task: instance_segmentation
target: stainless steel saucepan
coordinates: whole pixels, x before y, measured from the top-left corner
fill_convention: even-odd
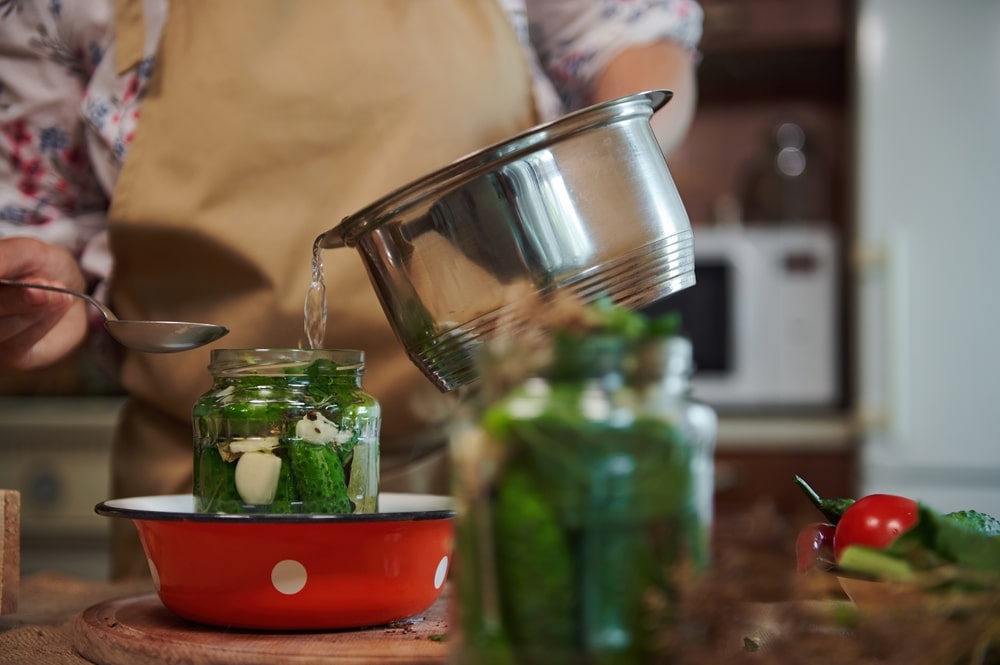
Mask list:
[[[604,296],[635,309],[694,284],[693,238],[689,220],[649,122],[652,114],[671,98],[671,91],[655,90],[588,107],[478,151],[393,192],[347,218],[317,239],[321,249],[356,247],[362,257],[388,319],[412,360],[444,392],[475,381],[473,350],[490,337],[511,305],[510,294],[570,289],[587,302]]]

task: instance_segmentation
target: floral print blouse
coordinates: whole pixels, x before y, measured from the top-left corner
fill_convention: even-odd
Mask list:
[[[115,72],[113,31],[115,0],[0,0],[0,236],[29,235],[66,247],[77,255],[86,274],[96,282],[106,279],[112,265],[105,234],[107,202],[140,117],[143,93],[155,63],[153,56],[170,0],[142,0],[147,32],[145,57],[138,66],[120,75]],[[538,116],[545,121],[584,105],[594,75],[622,49],[667,37],[695,50],[701,36],[703,12],[696,0],[499,0],[509,17],[532,64]]]

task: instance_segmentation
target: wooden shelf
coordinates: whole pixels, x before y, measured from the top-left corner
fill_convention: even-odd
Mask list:
[[[722,104],[740,101],[791,99],[843,100],[849,85],[848,48],[852,40],[853,4],[847,0],[702,0],[705,16],[703,38],[700,46],[703,58],[699,68],[699,99],[702,104]]]
[[[743,102],[806,100],[825,102],[844,100],[848,86],[848,68],[843,49],[836,48],[810,48],[793,51],[773,51],[750,53],[707,53],[698,68],[699,104],[704,105],[716,105]]]
[[[848,40],[853,17],[853,3],[848,0],[701,0],[704,13],[703,37],[700,47],[704,53],[749,53],[771,51],[787,52],[807,48],[842,47]]]

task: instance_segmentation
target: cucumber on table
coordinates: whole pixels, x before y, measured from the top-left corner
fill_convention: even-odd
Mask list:
[[[976,510],[962,510],[948,513],[943,516],[962,526],[987,536],[1000,536],[1000,520],[993,516]]]

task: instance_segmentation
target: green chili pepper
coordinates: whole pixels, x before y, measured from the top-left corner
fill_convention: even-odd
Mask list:
[[[815,490],[803,479],[797,475],[794,477],[796,483],[805,494],[810,501],[824,516],[830,523],[836,525],[847,508],[854,503],[854,499],[850,498],[841,498],[827,499],[821,498]]]

